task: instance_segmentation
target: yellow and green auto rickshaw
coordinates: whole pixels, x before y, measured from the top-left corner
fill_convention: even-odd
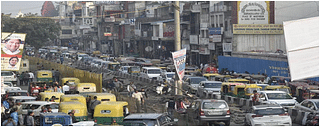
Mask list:
[[[128,114],[129,116],[128,104],[127,102],[121,101],[115,101],[117,102],[112,102],[102,103],[96,106],[94,110],[94,122],[98,125],[122,125],[123,120]]]
[[[246,85],[242,83],[238,83],[240,84],[230,84],[229,86],[231,93],[232,91],[232,96],[241,97],[245,97],[245,89]]]
[[[246,98],[250,98],[250,96],[254,94],[253,92],[254,90],[259,91],[263,90],[262,89],[262,87],[257,84],[247,84],[245,88],[245,94]]]
[[[291,92],[291,91],[290,87],[282,85],[268,85],[270,86],[266,86],[264,89],[264,90],[279,91],[283,91],[291,95],[292,95]]]
[[[67,95],[61,95],[60,98],[60,102],[79,102],[85,105],[87,105],[86,100],[86,98],[78,94],[71,94]]]
[[[53,81],[52,71],[48,70],[40,70],[38,71],[37,72],[37,81],[42,81],[50,83],[54,82]]]
[[[139,75],[140,73],[140,67],[138,66],[132,66],[128,68],[128,73],[134,75]]]
[[[246,79],[236,78],[234,79],[230,79],[226,81],[231,82],[235,82],[240,83],[249,84],[250,82],[250,81]]]
[[[95,93],[96,91],[96,85],[93,83],[80,83],[76,84],[76,91],[79,91],[79,94],[84,93]]]
[[[109,102],[113,102],[116,101],[116,96],[114,94],[110,93],[88,93],[87,96],[88,98],[89,96],[92,101],[94,98],[94,96],[97,96],[97,100],[101,101],[101,103]]]
[[[221,90],[222,94],[231,95],[232,95],[234,90],[235,86],[240,85],[246,85],[244,83],[230,82],[223,82],[221,88]]]
[[[66,83],[68,80],[68,84],[67,85],[69,86],[69,90],[71,91],[75,91],[76,85],[76,84],[80,83],[80,79],[73,77],[64,77],[66,78],[62,78],[61,81],[61,85],[65,85],[63,84]]]
[[[64,95],[64,93],[58,92],[43,92],[39,93],[41,97],[41,101],[45,101],[47,97],[49,101],[54,95],[55,97],[54,103],[55,102],[60,102],[60,96],[63,95]]]
[[[73,110],[75,110],[75,114],[74,115],[76,119],[76,121],[87,121],[88,119],[88,114],[86,105],[80,102],[60,102],[59,107],[59,108],[58,112],[62,112],[67,113],[67,114]]]
[[[228,81],[231,77],[231,75],[217,75],[216,77],[215,75],[215,80],[213,81],[219,81],[224,82]]]
[[[120,67],[120,63],[118,62],[109,62],[107,66],[108,70],[114,71],[118,71]]]
[[[204,76],[202,77],[206,77],[209,81],[215,81],[215,77],[221,74],[215,73],[206,73],[202,75]]]

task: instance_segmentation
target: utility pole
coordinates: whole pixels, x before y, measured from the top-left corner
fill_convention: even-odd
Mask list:
[[[174,8],[175,6],[174,13],[175,29],[175,51],[177,51],[181,50],[181,46],[180,31],[180,12],[179,1],[175,1]],[[182,88],[182,83],[179,79],[179,78],[175,78],[176,81],[175,82],[176,95],[183,95],[181,90]],[[177,72],[176,73],[176,77],[178,77]],[[178,79],[178,81],[176,80]]]

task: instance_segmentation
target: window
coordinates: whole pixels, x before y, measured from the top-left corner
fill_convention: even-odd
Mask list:
[[[226,104],[227,103],[221,102],[204,102],[203,105],[203,107],[201,108],[206,109],[216,109],[217,108],[222,109],[227,107]]]
[[[27,64],[25,63],[23,63],[23,67],[27,67]]]
[[[284,109],[280,108],[269,108],[265,109],[259,109],[254,111],[255,114],[260,115],[277,115],[284,114],[285,113]]]
[[[62,30],[62,34],[72,34],[72,30]]]

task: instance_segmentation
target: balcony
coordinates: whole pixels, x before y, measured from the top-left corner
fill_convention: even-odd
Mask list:
[[[199,38],[199,45],[205,45],[209,44],[209,38]]]

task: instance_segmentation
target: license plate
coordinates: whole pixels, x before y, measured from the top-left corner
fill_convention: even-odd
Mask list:
[[[222,115],[224,113],[222,112],[208,112],[208,115]]]
[[[277,125],[277,123],[275,122],[266,122],[265,125]]]

